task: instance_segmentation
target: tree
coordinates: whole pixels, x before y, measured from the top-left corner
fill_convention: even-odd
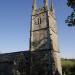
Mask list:
[[[75,59],[62,59],[62,69],[63,75],[65,74],[66,75],[75,75]]]
[[[75,0],[67,0],[67,3],[68,7],[69,7],[73,10],[70,16],[69,15],[65,21],[68,25],[69,26],[75,26]]]

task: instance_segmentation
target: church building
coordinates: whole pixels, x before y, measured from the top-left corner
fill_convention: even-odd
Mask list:
[[[60,52],[58,44],[58,38],[57,27],[55,13],[53,4],[53,0],[50,0],[50,7],[48,4],[48,0],[43,0],[43,4],[42,7],[38,8],[37,5],[36,0],[33,0],[32,9],[31,23],[30,30],[30,46],[29,51],[20,52],[12,53],[11,53],[0,55],[0,75],[62,75],[61,60],[60,56]],[[8,70],[4,67],[8,66]]]

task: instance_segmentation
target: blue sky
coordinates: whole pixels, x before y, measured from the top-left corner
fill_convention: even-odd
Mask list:
[[[32,0],[0,0],[0,53],[6,53],[20,51],[24,51],[29,49],[29,38],[30,24],[32,9]],[[70,14],[71,10],[67,7],[66,2],[66,0],[54,0],[54,5],[57,23],[58,30],[59,42],[59,47],[61,52],[61,56],[64,57],[71,58],[75,58],[75,27],[69,27],[65,24],[65,20],[68,15]],[[37,0],[38,7],[39,6],[41,6],[43,1],[44,0]],[[50,4],[50,0],[49,0],[49,4]]]

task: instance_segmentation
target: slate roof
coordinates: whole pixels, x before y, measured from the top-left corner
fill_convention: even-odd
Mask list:
[[[29,51],[22,51],[18,52],[8,53],[0,54],[0,63],[9,62],[13,62],[14,58],[15,60],[16,55],[18,55],[22,53],[22,55],[23,53],[25,57],[28,57],[29,53]]]

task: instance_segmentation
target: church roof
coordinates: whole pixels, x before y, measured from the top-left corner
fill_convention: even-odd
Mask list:
[[[13,62],[13,61],[17,55],[24,54],[24,56],[26,56],[27,58],[29,51],[22,51],[18,52],[8,53],[0,54],[0,63],[4,63],[8,62],[6,63],[12,62]]]

